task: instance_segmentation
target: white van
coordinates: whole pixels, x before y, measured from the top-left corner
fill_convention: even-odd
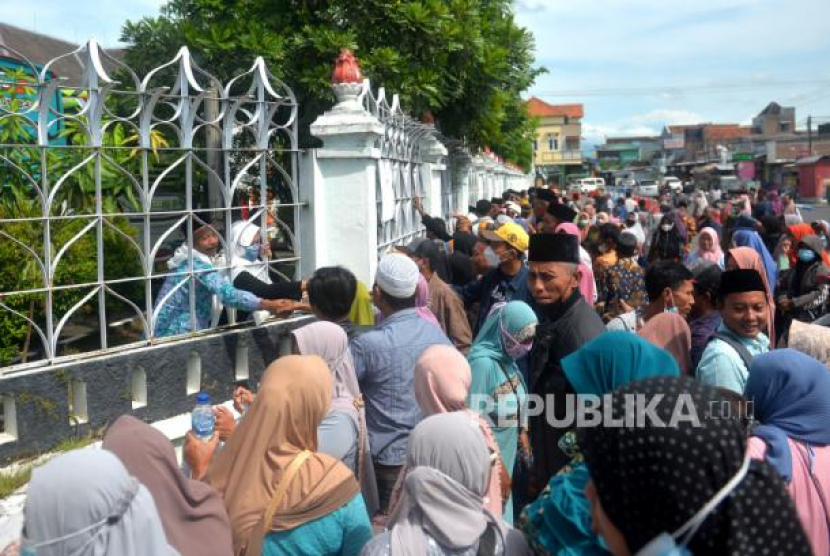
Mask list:
[[[570,189],[577,190],[581,193],[584,194],[595,191],[599,189],[604,189],[606,185],[604,178],[583,178],[575,181]]]

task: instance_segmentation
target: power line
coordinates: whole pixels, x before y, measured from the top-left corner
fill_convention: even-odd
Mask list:
[[[553,90],[536,92],[536,96],[558,97],[563,96],[607,96],[648,95],[661,93],[679,95],[689,92],[725,92],[783,87],[804,86],[830,85],[830,80],[804,80],[802,81],[787,81],[763,83],[720,85],[699,85],[652,87],[616,88],[573,90]]]

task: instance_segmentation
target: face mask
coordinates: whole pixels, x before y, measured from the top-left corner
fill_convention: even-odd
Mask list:
[[[587,228],[589,225],[589,220],[579,220],[577,225],[578,225],[579,228]]]
[[[503,324],[501,316],[499,318],[499,322],[502,339],[502,343],[506,352],[511,359],[516,360],[520,359],[525,356],[531,351],[533,344],[533,339],[524,342],[520,342],[507,331]]]
[[[675,303],[673,296],[674,295],[670,293],[671,299],[671,306],[664,309],[664,313],[673,314],[678,314],[678,310]]]
[[[674,225],[672,224],[662,224],[660,227],[663,232],[669,232],[673,229]]]
[[[490,246],[487,246],[484,251],[483,254],[487,263],[489,267],[495,267],[499,265],[501,261],[500,258]]]
[[[260,255],[261,246],[257,244],[258,245],[252,245],[244,248],[244,258],[250,261],[254,261],[258,259]]]
[[[803,248],[798,250],[798,260],[804,262],[813,262],[816,258],[816,253],[810,249],[805,249]]]
[[[691,556],[691,552],[686,547],[705,520],[718,506],[744,479],[750,466],[751,458],[747,456],[739,470],[693,517],[673,533],[663,532],[645,545],[637,552],[634,556]]]

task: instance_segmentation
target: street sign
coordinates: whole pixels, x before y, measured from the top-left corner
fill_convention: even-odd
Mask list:
[[[754,155],[750,153],[735,153],[732,157],[733,161],[744,161],[746,162],[753,161],[754,157]]]

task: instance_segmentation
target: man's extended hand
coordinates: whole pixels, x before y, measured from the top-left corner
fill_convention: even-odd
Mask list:
[[[288,299],[279,299],[273,300],[263,299],[261,302],[261,308],[281,317],[289,316],[295,309],[295,301]]]

